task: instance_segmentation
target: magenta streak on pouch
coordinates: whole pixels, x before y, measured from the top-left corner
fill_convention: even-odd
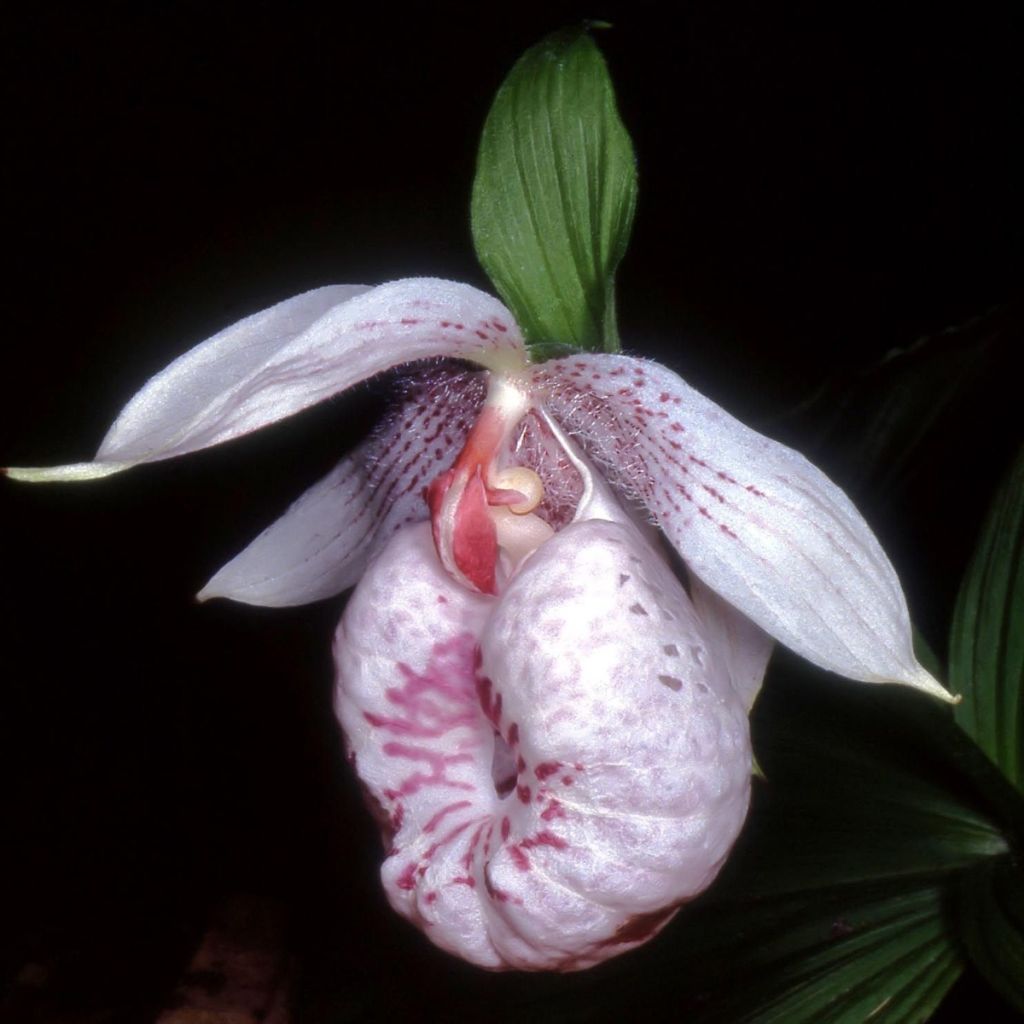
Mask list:
[[[482,673],[479,645],[469,633],[434,644],[427,666],[420,673],[405,663],[397,664],[403,683],[387,688],[384,695],[392,713],[363,712],[364,720],[381,736],[379,749],[385,757],[410,764],[410,770],[382,795],[393,804],[392,821],[399,825],[409,820],[404,800],[430,788],[457,790],[473,795],[436,805],[419,834],[437,836],[427,848],[416,854],[411,847],[394,885],[401,891],[419,892],[420,909],[436,906],[446,887],[475,889],[481,876],[486,897],[496,902],[522,905],[522,901],[494,885],[489,876],[489,858],[503,847],[517,870],[528,873],[534,868],[527,851],[543,848],[552,853],[568,849],[568,842],[545,827],[568,817],[565,807],[547,792],[549,780],[572,767],[556,761],[543,761],[531,770],[520,752],[520,724],[511,721],[502,729],[502,695]],[[496,816],[502,802],[497,792],[485,792],[460,774],[452,774],[453,766],[475,764],[486,748],[483,735],[502,732],[516,757],[518,784],[513,791],[519,804],[531,806],[535,789],[525,780],[535,781],[540,829],[516,841],[508,815]],[[459,842],[460,851],[450,869],[443,868],[443,877],[428,872],[440,852]],[[497,829],[498,845],[492,849],[491,838]],[[389,855],[401,857],[403,851],[394,847]],[[415,837],[405,836],[403,846]]]

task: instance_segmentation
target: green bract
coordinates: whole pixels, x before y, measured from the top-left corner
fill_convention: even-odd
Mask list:
[[[963,694],[963,702],[956,710],[956,720],[1019,790],[1024,782],[1024,759],[1022,755],[1024,704],[1021,685],[1024,680],[1024,449],[1021,449],[990,511],[982,535],[958,599],[951,638],[950,676],[956,691]]]
[[[566,345],[593,351],[617,352],[620,347],[615,314],[614,275],[628,242],[636,199],[636,170],[631,140],[617,113],[613,88],[602,55],[583,29],[554,33],[522,56],[499,89],[483,130],[472,197],[472,229],[477,255],[507,305],[513,311],[535,356],[542,356]]]

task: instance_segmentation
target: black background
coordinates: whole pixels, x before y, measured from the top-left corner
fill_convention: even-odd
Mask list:
[[[699,388],[751,421],[771,422],[825,380],[1013,298],[1021,275],[1020,22],[1001,8],[965,4],[957,14],[921,9],[719,3],[388,7],[353,12],[285,4],[43,5],[18,15],[5,31],[4,240],[8,255],[0,412],[0,463],[37,465],[88,458],[126,398],[175,355],[244,314],[316,285],[435,274],[488,287],[473,255],[467,212],[476,141],[493,93],[518,55],[547,32],[587,15],[616,23],[600,37],[640,162],[640,199],[633,241],[619,278],[620,329],[630,350],[663,358]],[[280,612],[190,600],[207,578],[370,428],[383,397],[368,387],[275,429],[216,450],[82,486],[0,486],[5,866],[2,884],[5,970],[33,957],[60,960],[82,1005],[141,998],[172,981],[212,902],[233,891],[272,893],[288,906],[310,980],[373,1020],[372,987],[401,976],[404,996],[388,990],[395,1019],[475,1019],[455,995],[466,984],[483,1000],[532,981],[481,977],[434,951],[388,912],[376,883],[377,839],[342,765],[330,708],[329,640],[341,602]],[[898,519],[873,520],[904,576],[914,611],[939,639],[990,490],[1015,442],[994,409],[991,443],[951,453],[943,490],[932,483]],[[674,1019],[673,1007],[645,1006],[647,1019]],[[800,445],[790,420],[775,432]]]

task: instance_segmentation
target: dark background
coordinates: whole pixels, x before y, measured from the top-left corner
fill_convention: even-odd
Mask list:
[[[87,459],[127,397],[179,352],[245,314],[316,285],[436,274],[489,287],[473,256],[467,213],[476,141],[493,93],[518,55],[547,32],[586,15],[615,22],[600,38],[639,157],[640,199],[633,241],[619,278],[620,329],[629,349],[662,358],[731,410],[806,448],[809,428],[787,414],[825,381],[853,373],[888,352],[1014,300],[1022,268],[1021,25],[1008,6],[962,5],[959,12],[847,9],[704,2],[672,5],[563,4],[318,10],[276,3],[42,5],[8,23],[4,41],[3,209],[6,250],[0,463],[34,465]],[[2,749],[8,863],[0,879],[6,973],[32,958],[59,962],[72,1005],[142,1004],[172,983],[215,901],[240,890],[275,895],[287,906],[311,1001],[325,988],[358,1019],[373,1019],[373,986],[401,976],[403,995],[387,990],[396,1019],[474,1019],[458,992],[507,996],[530,979],[490,979],[448,960],[387,911],[376,882],[377,838],[342,765],[330,708],[329,639],[342,602],[278,612],[190,600],[206,579],[360,437],[383,407],[380,389],[368,388],[270,431],[216,450],[81,486],[0,485]],[[1020,435],[1006,409],[1010,386],[934,457],[931,476],[893,507],[864,506],[903,574],[915,615],[940,647],[954,594],[992,488]],[[825,448],[818,457],[843,483],[845,466]],[[672,1007],[644,1006],[647,1019],[674,1019]]]

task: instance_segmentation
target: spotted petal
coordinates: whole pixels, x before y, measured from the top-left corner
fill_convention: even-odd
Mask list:
[[[303,495],[283,515],[214,575],[199,594],[200,600],[223,597],[250,604],[279,607],[307,603],[335,595],[357,583],[372,555],[404,525],[427,519],[423,488],[453,461],[464,443],[484,397],[485,386],[480,374],[440,370],[418,378],[398,408],[374,434]]]
[[[474,593],[446,575],[434,553],[426,524],[399,532],[369,568],[353,596],[336,636],[337,704],[351,756],[384,828],[389,852],[381,873],[390,903],[440,946],[490,968],[573,970],[588,967],[645,941],[664,927],[679,905],[710,885],[740,829],[747,807],[751,766],[747,718],[741,703],[712,657],[687,594],[658,555],[629,523],[599,519],[571,524],[538,549],[497,599]],[[506,771],[495,777],[496,749],[506,752]]]
[[[949,694],[915,661],[907,606],[897,576],[867,524],[845,494],[800,454],[751,430],[660,365],[624,356],[588,355],[546,363],[534,373],[548,409],[624,492],[643,502],[696,576],[775,638],[814,663],[851,678],[872,682],[899,681],[949,700]]]
[[[447,357],[469,360],[490,369],[518,370],[525,362],[523,341],[512,317],[499,301],[467,285],[427,278],[403,280],[368,289],[361,286],[332,286],[305,293],[247,318],[198,345],[151,379],[124,409],[104,439],[94,462],[43,469],[8,469],[13,478],[34,481],[82,479],[104,476],[136,465],[191,452],[235,438],[299,412],[385,370],[420,359]]]

